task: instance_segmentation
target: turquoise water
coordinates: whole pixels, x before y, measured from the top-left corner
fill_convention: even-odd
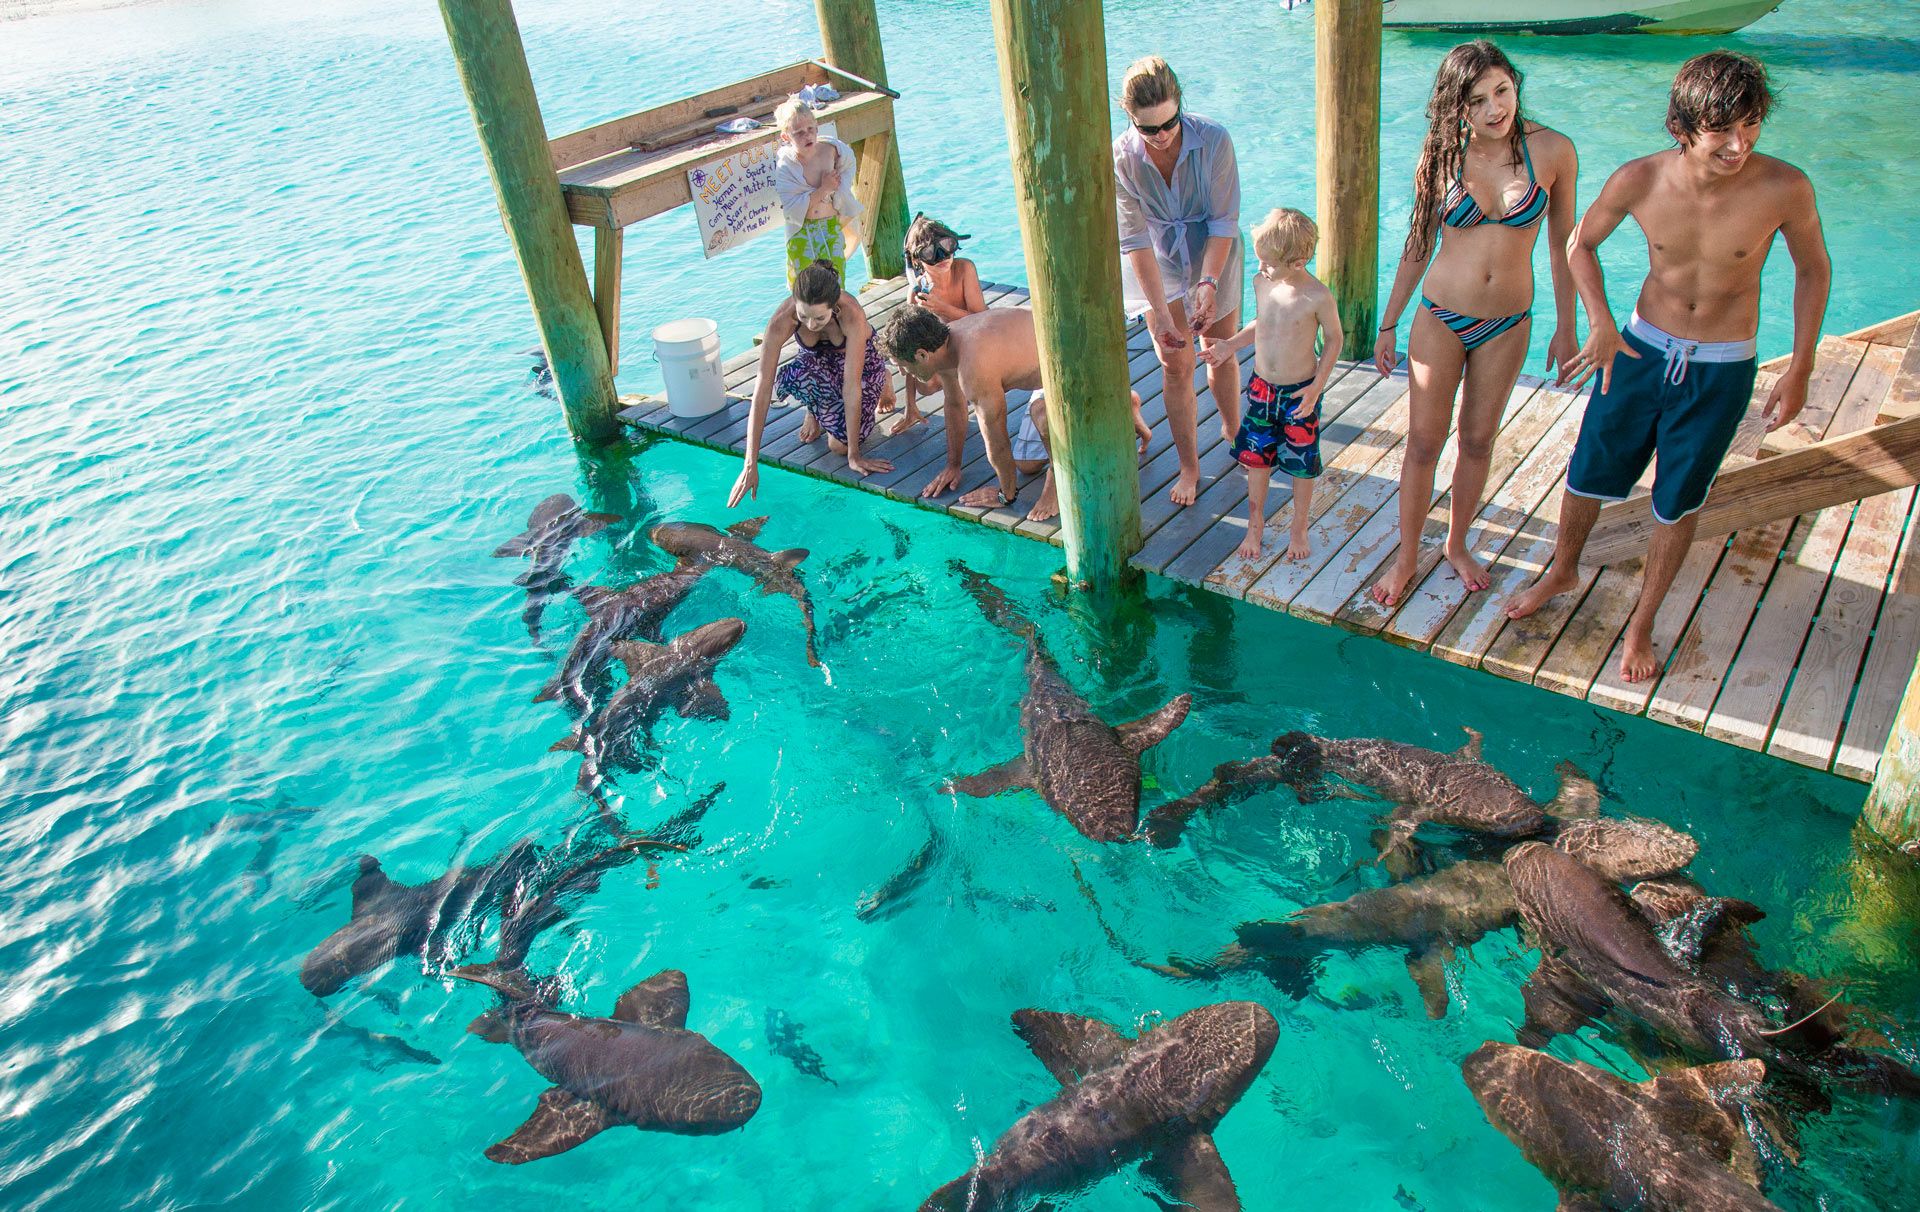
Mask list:
[[[751,630],[721,672],[732,720],[663,723],[657,777],[628,777],[626,813],[646,826],[723,781],[696,854],[617,872],[533,956],[566,982],[568,1008],[604,1013],[621,989],[665,966],[690,974],[693,1025],[743,1061],[767,1095],[743,1131],[709,1140],[615,1131],[564,1157],[509,1170],[480,1156],[528,1115],[544,1083],[516,1056],[463,1033],[483,991],[400,962],[318,1005],[294,979],[301,955],[346,918],[346,877],[363,851],[411,883],[526,838],[592,840],[558,710],[529,702],[579,617],[556,605],[541,648],[522,629],[516,564],[488,556],[548,492],[570,491],[630,521],[575,551],[573,574],[607,584],[665,566],[639,533],[660,517],[720,520],[730,461],[667,445],[582,464],[522,372],[531,328],[433,10],[343,3],[293,16],[256,3],[168,3],[0,25],[0,350],[0,523],[0,729],[0,925],[0,1206],[382,1208],[529,1200],[597,1207],[620,1197],[730,1209],[913,1206],[1052,1088],[1006,1022],[1020,1005],[1077,1010],[1132,1028],[1222,995],[1259,997],[1281,1016],[1277,1056],[1218,1135],[1249,1207],[1539,1209],[1551,1190],[1481,1118],[1456,1069],[1473,1045],[1510,1035],[1527,958],[1509,935],[1485,941],[1458,970],[1461,1008],[1430,1024],[1393,954],[1330,962],[1318,998],[1294,1006],[1251,979],[1212,990],[1170,983],[1133,963],[1222,945],[1236,922],[1326,898],[1367,842],[1359,809],[1267,796],[1203,822],[1178,850],[1094,846],[1026,794],[981,803],[937,794],[941,778],[996,763],[1015,749],[1020,652],[982,621],[945,568],[957,556],[994,575],[1034,614],[1103,714],[1127,719],[1191,689],[1193,717],[1147,760],[1150,798],[1179,793],[1287,727],[1453,746],[1466,723],[1488,731],[1488,757],[1544,796],[1563,757],[1595,773],[1620,809],[1658,816],[1700,836],[1702,881],[1761,903],[1767,956],[1849,982],[1856,1000],[1912,1016],[1916,974],[1846,926],[1857,905],[1845,868],[1859,787],[1164,584],[1120,620],[1079,621],[1047,598],[1055,552],[900,507],[855,508],[814,480],[767,477],[768,545],[806,544],[827,672],[804,665],[793,604],[716,573],[673,618],[673,629],[734,612]],[[1768,143],[1815,172],[1836,251],[1835,331],[1906,308],[1905,256],[1884,256],[1913,197],[1914,59],[1888,8],[1791,3],[1737,41],[1780,65],[1793,98]],[[795,2],[713,9],[524,4],[520,8],[553,129],[575,126],[812,51],[812,6]],[[971,229],[987,277],[1019,277],[984,8],[885,3],[915,202]],[[1309,198],[1303,17],[1206,3],[1110,13],[1114,62],[1155,45],[1186,66],[1230,27],[1269,48],[1272,73],[1187,71],[1195,106],[1236,120],[1250,197]],[[1575,134],[1592,166],[1645,146],[1678,44],[1626,40],[1521,48],[1541,115]],[[668,315],[716,314],[737,348],[778,292],[773,243],[705,264],[681,215],[629,238],[628,342]],[[1808,1130],[1806,1165],[1772,1188],[1787,1208],[1917,1206],[1913,1110],[1847,1102]],[[1390,40],[1388,158],[1411,160],[1413,107],[1441,42]],[[920,849],[938,829],[945,854],[897,915],[862,923],[854,907]],[[831,1086],[770,1049],[772,1011],[799,1023]],[[1075,1201],[1088,1210],[1143,1206],[1127,1175]],[[624,387],[645,387],[648,362],[630,354]]]

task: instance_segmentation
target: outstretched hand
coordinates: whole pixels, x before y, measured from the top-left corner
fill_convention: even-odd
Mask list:
[[[737,507],[745,497],[751,497],[757,500],[758,477],[757,464],[750,461],[740,473],[731,491],[727,504],[728,509]]]
[[[1642,356],[1628,346],[1618,329],[1610,324],[1590,330],[1586,341],[1577,354],[1568,362],[1563,364],[1562,373],[1572,375],[1567,381],[1569,387],[1577,389],[1588,381],[1597,370],[1600,375],[1600,390],[1603,395],[1610,390],[1611,369],[1617,354],[1637,359]]]
[[[945,467],[930,480],[920,494],[923,499],[941,496],[953,491],[959,483],[960,469],[953,467]]]
[[[1207,338],[1203,337],[1200,343],[1201,347],[1198,356],[1199,361],[1209,367],[1217,367],[1232,360],[1233,354],[1226,341]]]

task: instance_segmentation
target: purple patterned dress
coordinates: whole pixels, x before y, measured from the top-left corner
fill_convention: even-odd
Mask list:
[[[807,408],[828,435],[844,444],[847,434],[843,395],[845,344],[831,344],[824,337],[812,345],[802,343],[797,354],[777,372],[775,387],[777,395],[796,399]],[[865,344],[861,381],[861,437],[864,444],[875,425],[877,405],[885,389],[889,376],[871,333]]]

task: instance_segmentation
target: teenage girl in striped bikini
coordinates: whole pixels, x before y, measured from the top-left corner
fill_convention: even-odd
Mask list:
[[[1499,48],[1483,39],[1453,48],[1440,64],[1428,109],[1430,130],[1415,173],[1415,198],[1408,236],[1375,343],[1375,365],[1385,375],[1399,362],[1395,330],[1416,288],[1426,277],[1408,340],[1410,422],[1400,477],[1400,544],[1394,564],[1371,587],[1372,598],[1386,606],[1400,604],[1417,570],[1421,534],[1432,499],[1436,464],[1449,435],[1457,389],[1461,406],[1445,556],[1469,591],[1487,588],[1489,574],[1467,547],[1467,535],[1481,507],[1495,434],[1529,346],[1534,285],[1532,254],[1543,218],[1547,228],[1555,329],[1547,350],[1547,369],[1562,368],[1578,350],[1574,312],[1576,296],[1564,251],[1575,223],[1576,152],[1569,138],[1525,119],[1520,102],[1521,74]]]

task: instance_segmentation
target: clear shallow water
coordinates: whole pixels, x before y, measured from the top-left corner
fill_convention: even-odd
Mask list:
[[[1095,847],[1029,796],[957,802],[932,788],[1014,751],[1020,652],[981,620],[944,567],[955,556],[993,574],[1036,616],[1102,712],[1126,719],[1192,689],[1194,716],[1148,759],[1151,798],[1180,792],[1290,726],[1454,746],[1463,723],[1487,730],[1489,757],[1544,796],[1563,757],[1594,771],[1622,807],[1687,827],[1703,840],[1700,879],[1769,909],[1758,930],[1771,960],[1842,977],[1868,1005],[1910,1009],[1916,985],[1898,934],[1847,930],[1857,899],[1845,867],[1859,787],[1164,585],[1139,614],[1084,632],[1041,591],[1055,553],[904,508],[856,509],[816,482],[770,475],[768,545],[806,544],[831,681],[804,666],[793,605],[716,573],[673,618],[674,629],[737,612],[751,631],[720,677],[735,710],[728,724],[666,722],[658,793],[629,778],[629,816],[648,825],[724,780],[696,856],[616,872],[534,956],[569,982],[568,1008],[604,1013],[621,989],[667,965],[689,972],[695,1026],[746,1063],[768,1095],[746,1130],[706,1141],[617,1131],[565,1157],[510,1171],[479,1155],[526,1117],[544,1083],[514,1055],[463,1033],[485,996],[400,963],[319,1006],[293,978],[303,953],[344,919],[353,855],[372,852],[410,883],[531,836],[553,845],[587,823],[555,708],[529,703],[578,617],[556,607],[544,651],[521,628],[515,563],[488,557],[542,495],[570,489],[634,523],[577,550],[574,575],[610,584],[665,565],[636,532],[657,517],[720,517],[730,461],[666,445],[583,468],[551,404],[519,381],[530,326],[434,13],[346,5],[299,17],[239,4],[165,4],[10,23],[0,47],[0,350],[0,516],[9,538],[0,567],[0,836],[11,860],[0,874],[0,1201],[9,1207],[384,1207],[498,1198],[594,1205],[642,1180],[649,1198],[724,1209],[911,1206],[1052,1089],[1006,1021],[1031,1004],[1136,1022],[1226,996],[1256,996],[1282,1017],[1277,1056],[1219,1136],[1249,1206],[1388,1207],[1401,1188],[1424,1209],[1541,1208],[1550,1189],[1483,1120],[1458,1077],[1458,1058],[1518,1019],[1519,944],[1492,938],[1459,970],[1462,1009],[1429,1024],[1395,955],[1330,962],[1317,1000],[1289,1006],[1260,984],[1173,985],[1132,963],[1223,945],[1234,923],[1325,898],[1366,842],[1354,805],[1299,807],[1283,793],[1219,815],[1175,851]],[[1911,63],[1884,9],[1793,4],[1736,42],[1798,68],[1778,135],[1821,184],[1838,266],[1833,331],[1906,308],[1903,259],[1883,255],[1913,192]],[[810,4],[720,13],[524,4],[520,13],[556,131],[810,51]],[[894,76],[941,103],[903,107],[915,204],[959,217],[991,278],[1018,278],[1000,125],[983,9],[887,5]],[[630,239],[628,338],[691,308],[722,316],[736,348],[778,291],[775,244],[703,264],[677,216]],[[1914,1112],[1853,1104],[1809,1130],[1807,1166],[1773,1191],[1790,1208],[1913,1206]],[[1590,146],[1648,144],[1574,83],[1633,80],[1652,118],[1679,45],[1627,40],[1537,51],[1535,108]],[[1309,79],[1187,73],[1197,109],[1302,112]],[[1249,173],[1306,197],[1306,126],[1235,121]],[[1181,64],[1204,55],[1202,35],[1135,9],[1109,15],[1115,63],[1156,44]],[[863,924],[853,907],[919,850],[934,827],[947,855],[900,914]],[[1417,106],[1441,42],[1391,42],[1388,105]],[[769,1011],[788,1014],[838,1085],[805,1076],[767,1045]],[[1306,45],[1298,17],[1202,7],[1281,48]],[[1077,1201],[1085,1209],[1142,1206],[1123,1178]],[[428,1066],[364,1032],[394,1036],[442,1061]],[[230,817],[308,807],[263,827]],[[645,386],[646,361],[630,353],[625,387]],[[968,45],[960,71],[934,52]]]

